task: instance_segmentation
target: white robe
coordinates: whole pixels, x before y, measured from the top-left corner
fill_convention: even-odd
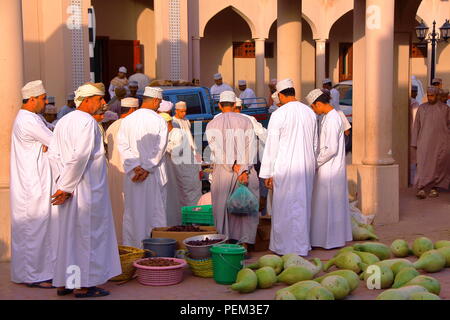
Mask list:
[[[125,207],[123,225],[123,241],[124,245],[142,248],[142,240],[149,238],[153,227],[167,227],[166,206],[166,188],[167,178],[165,164],[163,158],[166,149],[168,134],[168,129],[166,121],[154,111],[147,109],[139,109],[122,120],[121,126],[118,135],[118,146],[126,176],[124,182]],[[133,169],[139,166],[150,172],[145,181],[136,183],[131,181],[134,176]]]
[[[219,86],[216,84],[213,85],[210,90],[210,93],[213,97],[213,99],[218,100],[221,93],[225,91],[234,91],[228,84],[224,83],[223,83]]]
[[[108,162],[108,178],[110,195],[115,226],[116,236],[118,244],[122,244],[122,230],[124,206],[124,202],[123,181],[125,176],[123,166],[118,149],[118,132],[121,125],[122,119],[118,119],[110,125],[105,134],[105,138],[108,148],[107,152]]]
[[[314,247],[321,247],[326,249],[330,249],[345,246],[346,241],[352,241],[352,237],[351,224],[349,212],[348,191],[346,169],[345,142],[342,121],[336,110],[331,110],[329,113],[323,116],[320,129],[319,150],[317,160],[317,169],[312,200],[311,231],[311,245]]]
[[[270,244],[270,250],[281,255],[291,253],[306,256],[311,248],[310,241],[310,227],[311,201],[316,163],[315,150],[317,143],[317,123],[315,113],[307,106],[299,102],[289,102],[281,107],[271,115],[268,130],[268,134],[260,171],[260,177],[266,179],[272,177],[274,185],[272,211],[272,224]]]
[[[111,278],[122,273],[114,227],[107,177],[107,167],[103,142],[97,123],[91,115],[85,112],[77,110],[64,116],[58,123],[54,132],[54,137],[49,148],[49,156],[57,189],[73,194],[63,205],[58,206],[59,236],[55,274],[53,281],[53,286],[62,287],[72,283],[74,272],[70,267],[75,266],[80,267],[81,287],[89,287],[103,284]]]
[[[51,207],[51,172],[47,154],[42,151],[42,145],[49,146],[52,138],[52,133],[44,124],[37,114],[21,109],[17,115],[13,127],[11,145],[10,171],[11,175],[10,184],[11,210],[11,247],[12,251],[11,272],[12,281],[18,283],[29,283],[40,282],[52,279],[55,259],[55,247],[57,239],[57,228],[55,228],[54,213]]]
[[[245,90],[241,92],[239,98],[243,101],[241,102],[249,108],[256,108],[260,106],[254,103],[256,103],[256,96],[254,91],[250,88],[246,88]]]

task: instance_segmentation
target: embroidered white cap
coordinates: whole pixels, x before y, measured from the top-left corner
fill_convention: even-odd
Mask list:
[[[119,68],[119,72],[126,73],[127,73],[127,68],[123,66]]]
[[[222,79],[222,75],[219,73],[215,73],[217,74],[214,74],[213,78],[216,80]]]
[[[163,91],[161,88],[157,87],[145,87],[145,90],[143,96],[147,97],[160,99],[163,100]]]
[[[180,101],[175,104],[175,109],[186,109],[187,107],[187,106],[186,102],[182,101]]]
[[[325,93],[322,90],[318,89],[314,89],[305,97],[307,98],[305,98],[308,104],[309,105],[311,106],[317,99],[318,98]]]
[[[289,78],[282,80],[277,83],[276,88],[278,92],[280,92],[284,90],[289,88],[293,88],[294,86],[293,81]]]
[[[243,86],[248,84],[247,83],[246,80],[239,80],[238,83],[239,86]]]
[[[324,79],[322,83],[325,84],[332,83],[331,79],[327,78],[325,79]]]
[[[41,80],[35,80],[37,81],[32,81],[27,83],[21,90],[23,99],[28,99],[32,97],[37,97],[41,95],[46,93],[46,91]]]
[[[137,108],[139,105],[139,99],[130,97],[129,97],[121,100],[121,107],[128,108]]]
[[[236,96],[234,92],[232,91],[225,91],[220,94],[220,102],[230,102],[235,103],[236,101]]]

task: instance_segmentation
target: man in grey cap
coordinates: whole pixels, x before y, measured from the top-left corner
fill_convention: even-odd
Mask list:
[[[137,64],[136,67],[136,73],[130,76],[129,79],[130,82],[135,81],[138,83],[138,94],[141,95],[144,93],[144,88],[150,84],[150,79],[144,72],[144,68],[142,64]]]
[[[141,105],[143,100],[143,95],[142,97],[143,90],[141,93],[139,90],[139,85],[137,81],[133,80],[131,81],[129,81],[129,93],[127,97],[131,98],[135,98],[138,99],[139,103],[139,107]]]
[[[259,199],[259,183],[252,157],[256,149],[256,138],[251,121],[243,115],[234,112],[236,97],[234,91],[225,91],[220,94],[219,107],[223,113],[209,122],[205,131],[213,160],[213,179],[211,187],[212,200],[215,223],[218,233],[227,235],[230,239],[237,240],[246,245],[255,243],[256,232],[259,220],[259,214],[244,216],[228,212],[227,201],[239,183],[247,184],[252,193]]]
[[[67,102],[60,110],[57,115],[57,120],[59,120],[65,115],[75,110],[76,108],[75,102],[74,101],[75,95],[72,93],[67,96]]]
[[[219,73],[217,73],[213,76],[215,84],[211,87],[210,92],[210,93],[214,100],[219,100],[219,97],[222,92],[226,91],[230,91],[234,92],[233,90],[228,84],[224,83],[223,82],[222,75]]]

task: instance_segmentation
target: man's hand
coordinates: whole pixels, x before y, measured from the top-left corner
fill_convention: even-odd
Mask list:
[[[133,169],[133,170],[135,174],[133,178],[132,179],[133,182],[137,183],[145,181],[149,174],[150,173],[141,167],[139,166]]]
[[[245,185],[248,185],[249,179],[248,173],[247,172],[243,172],[238,178],[238,182]]]
[[[42,147],[43,153],[46,153],[48,150],[48,146],[43,145]]]
[[[202,158],[200,154],[196,154],[195,157],[196,160],[198,164],[201,164],[202,162]]]
[[[270,190],[273,190],[273,178],[267,178],[269,179],[265,179],[264,183],[265,183],[266,188]]]
[[[232,168],[233,172],[234,172],[238,174],[240,172],[241,166],[237,164],[234,164]]]
[[[51,200],[52,205],[61,205],[65,203],[68,199],[72,197],[72,194],[65,192],[61,190],[57,190],[57,191],[54,195],[50,196],[52,197],[52,202]]]
[[[343,133],[347,136],[351,135],[350,134],[350,129],[347,130]]]

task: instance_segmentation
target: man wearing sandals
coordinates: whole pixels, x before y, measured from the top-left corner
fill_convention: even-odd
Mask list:
[[[47,147],[50,143],[53,135],[38,115],[44,110],[46,103],[46,92],[41,80],[37,80],[27,84],[22,88],[23,104],[16,117],[13,128],[11,146],[11,210],[12,232],[12,254],[11,277],[12,281],[18,283],[26,283],[29,287],[52,288],[51,280],[53,276],[55,240],[57,236],[52,223],[50,199],[51,193],[51,174],[49,162],[47,156]]]
[[[53,281],[53,285],[58,288],[57,295],[65,295],[73,292],[77,298],[108,296],[109,292],[96,286],[106,282],[111,278],[121,274],[121,268],[113,220],[110,197],[108,188],[107,169],[103,140],[96,122],[92,115],[96,114],[105,104],[103,97],[106,91],[103,84],[88,83],[78,88],[75,94],[75,102],[78,109],[63,117],[58,123],[54,131],[54,137],[49,148],[49,155],[57,191],[52,197],[52,204],[58,207],[58,219],[59,237]]]

